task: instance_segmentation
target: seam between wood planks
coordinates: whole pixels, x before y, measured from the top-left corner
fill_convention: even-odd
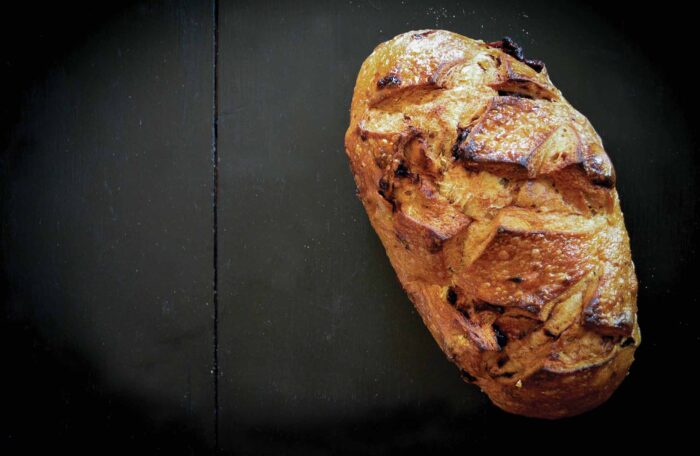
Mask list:
[[[218,32],[218,6],[218,0],[212,0],[212,111],[212,142],[211,146],[212,178],[213,256],[213,283],[214,329],[213,338],[214,342],[213,363],[214,403],[214,436],[215,450],[219,451],[219,336],[218,275],[218,214],[219,180],[218,133],[218,118],[219,114],[218,97],[218,43],[219,39]]]

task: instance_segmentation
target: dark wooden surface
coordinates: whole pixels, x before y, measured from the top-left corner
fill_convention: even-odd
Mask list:
[[[9,284],[7,312],[14,323],[12,332],[3,334],[3,344],[17,364],[6,367],[14,389],[5,390],[18,402],[8,417],[11,426],[3,431],[8,443],[34,443],[38,429],[48,441],[80,437],[87,441],[96,430],[116,445],[149,439],[157,430],[160,448],[211,447],[215,432],[214,337],[211,131],[213,82],[211,6],[204,3],[150,3],[116,11],[85,39],[78,39],[57,64],[46,69],[45,78],[27,90],[3,160],[3,264]],[[27,360],[26,343],[37,346]]]
[[[500,450],[512,444],[554,452],[563,444],[600,445],[601,435],[616,435],[622,427],[634,429],[611,440],[626,449],[655,440],[661,423],[672,428],[663,435],[668,442],[683,443],[690,423],[679,418],[685,409],[697,407],[696,387],[688,368],[698,347],[696,277],[698,232],[697,94],[688,87],[687,64],[692,58],[690,18],[674,14],[672,9],[639,11],[636,21],[604,4],[476,2],[358,1],[338,2],[111,2],[100,8],[20,6],[3,17],[2,153],[0,157],[3,315],[1,332],[6,401],[2,445],[14,449],[69,447],[78,451],[147,449],[157,453],[233,452],[240,454],[377,454],[409,450],[472,451],[478,448]],[[618,171],[618,184],[641,286],[639,300],[643,342],[629,378],[607,404],[584,416],[552,423],[514,417],[499,411],[474,387],[464,384],[431,338],[401,288],[357,198],[342,144],[358,67],[376,44],[406,30],[437,27],[492,41],[509,34],[524,46],[528,56],[545,60],[556,86],[597,128]]]

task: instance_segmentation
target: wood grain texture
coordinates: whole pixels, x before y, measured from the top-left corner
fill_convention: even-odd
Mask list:
[[[644,319],[645,309],[684,293],[674,272],[690,259],[680,251],[693,244],[696,173],[690,166],[691,139],[661,72],[617,23],[615,28],[584,6],[557,7],[545,2],[521,7],[508,2],[392,2],[375,0],[327,3],[299,1],[284,5],[253,2],[222,3],[220,15],[220,139],[221,177],[219,241],[220,307],[220,432],[222,449],[244,452],[381,451],[399,447],[461,449],[512,437],[514,442],[555,429],[557,442],[574,439],[622,416],[644,428],[643,417],[629,414],[654,371],[652,359],[680,359],[662,337],[691,338],[669,312]],[[557,87],[596,127],[617,169],[617,182],[641,282],[639,305],[645,341],[631,376],[607,405],[568,424],[547,425],[505,417],[452,379],[459,377],[429,337],[400,289],[355,197],[342,148],[353,84],[362,61],[377,44],[409,29],[442,28],[489,41],[509,35],[524,46],[527,57],[544,59]],[[664,409],[664,399],[644,395],[650,409]],[[664,328],[648,320],[664,320]]]
[[[450,366],[443,363],[441,354],[428,345],[429,335],[422,331],[411,307],[404,306],[402,292],[392,274],[354,196],[354,187],[342,154],[342,138],[353,81],[353,62],[343,56],[353,47],[340,39],[345,28],[342,11],[281,8],[277,5],[222,4],[220,12],[219,136],[220,170],[219,269],[220,335],[220,444],[224,450],[260,452],[255,438],[266,440],[265,432],[283,431],[296,423],[315,423],[361,417],[371,409],[415,403],[425,397],[445,399],[464,412],[475,410],[482,402],[461,389],[459,379],[449,378]],[[314,42],[314,59],[299,61],[298,47]],[[251,428],[263,428],[256,436],[249,436]],[[248,134],[264,127],[264,135]]]
[[[89,38],[68,51],[60,64],[50,67],[44,81],[30,89],[4,158],[3,256],[9,284],[7,305],[15,328],[2,335],[16,338],[2,344],[35,344],[31,360],[25,355],[12,371],[14,388],[27,387],[25,398],[18,398],[10,433],[17,442],[28,429],[40,430],[49,439],[72,441],[80,431],[86,445],[92,437],[115,441],[115,447],[142,447],[193,451],[214,446],[213,306],[212,167],[211,159],[212,55],[211,9],[205,2],[150,2],[123,9],[104,22]],[[42,444],[30,438],[27,444]]]
[[[691,424],[677,412],[698,402],[693,375],[664,375],[659,365],[682,371],[698,344],[696,280],[698,234],[697,93],[688,89],[687,65],[695,24],[680,6],[630,11],[604,2],[553,2],[373,0],[267,2],[221,1],[217,22],[210,2],[113,1],[87,6],[83,2],[17,3],[1,16],[0,191],[0,289],[4,295],[0,335],[9,403],[2,411],[12,422],[0,437],[0,448],[147,449],[154,453],[203,453],[215,446],[214,318],[212,176],[214,22],[219,34],[218,96],[219,156],[218,254],[219,294],[219,436],[221,449],[244,454],[372,454],[414,450],[449,452],[482,449],[501,452],[545,434],[552,449],[620,424],[634,428],[637,445],[657,439],[659,418],[674,426],[664,435],[669,442],[683,442]],[[353,85],[361,63],[376,44],[408,29],[441,28],[493,41],[508,34],[525,47],[526,56],[545,60],[558,88],[596,127],[617,169],[617,182],[640,281],[639,309],[645,336],[630,377],[609,403],[587,416],[550,425],[505,416],[459,380],[410,306],[356,197],[342,146]]]

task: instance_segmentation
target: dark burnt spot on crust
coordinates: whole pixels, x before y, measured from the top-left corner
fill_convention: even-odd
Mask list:
[[[609,189],[613,188],[615,184],[616,178],[614,170],[612,167],[606,169],[604,162],[600,155],[595,155],[590,157],[579,163],[580,167],[589,179],[591,183],[597,186]]]
[[[547,329],[544,329],[543,333],[548,337],[555,339],[558,339],[559,337],[559,335],[553,333]]]
[[[585,307],[583,314],[584,320],[586,324],[595,326],[601,324],[600,320],[596,311],[594,310],[600,305],[600,300],[598,296],[594,296]]]
[[[388,182],[385,178],[381,178],[378,183],[379,188],[378,192],[385,200],[391,204],[392,208],[392,212],[396,212],[397,208],[396,202],[390,190],[390,186]]]
[[[624,339],[620,346],[624,348],[635,344],[635,339],[631,337],[627,337],[629,338]]]
[[[605,188],[610,189],[614,187],[614,181],[611,177],[607,176],[605,176],[601,178],[596,177],[592,178],[591,179],[591,183],[592,183],[597,186]]]
[[[541,72],[545,65],[541,60],[525,58],[523,48],[519,45],[510,37],[506,36],[502,40],[489,43],[489,46],[501,49],[502,51],[527,65],[537,72]]]
[[[523,62],[539,73],[540,72],[544,69],[545,65],[543,61],[538,59],[524,59]]]
[[[397,167],[394,173],[396,177],[400,178],[405,177],[410,177],[411,175],[410,171],[409,170],[406,166],[404,162],[401,162]]]
[[[396,74],[390,73],[378,80],[377,85],[378,88],[381,89],[388,87],[393,87],[401,85],[401,80]]]
[[[528,168],[528,165],[532,156],[531,154],[528,154],[521,156],[516,159],[515,162],[523,168],[526,169]]]
[[[460,144],[467,138],[471,131],[471,128],[467,127],[465,128],[458,128],[458,132],[457,143]]]
[[[498,325],[494,324],[492,326],[496,340],[497,343],[501,350],[506,346],[508,342],[508,338],[506,334],[502,331]]]
[[[533,99],[533,97],[529,95],[519,92],[503,90],[499,90],[498,93],[499,96],[509,96],[519,98]]]
[[[604,307],[600,300],[600,296],[595,295],[585,306],[582,314],[584,327],[592,329],[602,336],[609,337],[629,336],[632,332],[634,323],[630,314],[625,314],[609,317],[600,307]]]
[[[510,281],[514,283],[519,284],[523,282],[524,280],[523,278],[516,276],[517,277],[512,277],[507,280]]]
[[[596,161],[590,160],[588,162],[580,163],[580,165],[584,172],[588,177],[591,183],[597,186],[609,189],[613,188],[615,184],[615,179],[614,175],[606,173],[597,163]]]
[[[524,53],[522,47],[517,44],[512,38],[506,36],[501,40],[489,43],[489,46],[501,49],[505,53],[510,55],[520,61],[524,60]]]
[[[499,314],[503,314],[504,310],[503,306],[500,306],[481,301],[474,303],[474,307],[477,312],[489,311],[494,312]]]
[[[502,49],[507,53],[515,58],[520,61],[524,60],[524,52],[522,47],[515,42],[511,37],[505,36],[502,40]]]
[[[447,291],[447,300],[452,306],[456,305],[458,299],[458,295],[456,290],[454,287],[450,286]]]
[[[460,374],[463,379],[471,383],[477,382],[477,378],[470,373],[468,371],[464,369],[460,369]]]
[[[471,132],[471,128],[467,127],[468,128],[458,128],[457,138],[454,145],[452,149],[452,155],[455,160],[459,159],[460,155],[460,146],[466,139]]]
[[[413,34],[412,37],[414,39],[419,40],[424,38],[431,34],[435,33],[437,31],[433,30],[429,30],[427,31]]]
[[[511,378],[513,377],[515,373],[513,372],[504,372],[506,373],[501,373],[496,375],[492,375],[493,378]]]
[[[466,161],[474,161],[477,157],[477,153],[481,147],[474,141],[469,141],[464,145],[459,147],[455,156],[455,159]]]
[[[503,356],[498,359],[497,364],[498,367],[501,368],[509,361],[509,357],[507,356]]]
[[[397,206],[396,202],[391,195],[386,194],[385,192],[379,191],[379,194],[390,204],[392,208],[392,212],[396,212],[397,210]]]
[[[440,252],[442,250],[443,246],[443,240],[439,238],[435,237],[432,237],[428,246],[428,250],[431,254],[435,254]]]

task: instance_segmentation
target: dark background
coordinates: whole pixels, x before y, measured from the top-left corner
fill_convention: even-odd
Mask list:
[[[697,327],[698,161],[695,16],[675,1],[651,8],[608,3],[359,1],[331,2],[179,2],[22,3],[4,7],[0,17],[0,203],[1,243],[0,256],[2,389],[0,449],[70,448],[78,453],[117,450],[147,450],[173,454],[221,451],[243,454],[371,454],[415,450],[467,453],[479,448],[500,453],[510,446],[547,452],[611,445],[627,450],[657,442],[682,445],[691,437],[693,421],[681,418],[698,407],[693,371],[700,338]],[[499,412],[476,388],[465,384],[431,338],[403,292],[357,198],[342,144],[352,90],[359,66],[376,44],[406,30],[441,27],[489,42],[507,34],[524,46],[527,56],[544,60],[557,87],[597,128],[617,169],[618,186],[640,282],[639,304],[643,341],[629,377],[608,403],[584,416],[548,423]]]

